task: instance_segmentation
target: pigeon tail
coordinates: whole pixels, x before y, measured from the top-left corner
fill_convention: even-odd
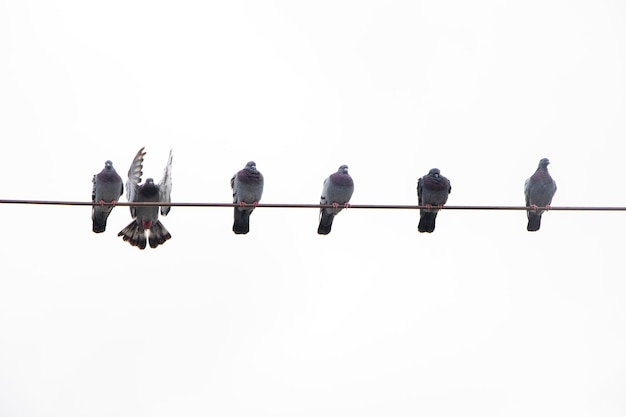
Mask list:
[[[234,218],[233,229],[232,229],[235,234],[247,234],[249,231],[249,221],[251,210],[241,210],[235,206],[234,213]]]
[[[92,211],[92,219],[93,225],[92,229],[94,233],[101,233],[105,231],[108,217],[111,211],[96,210],[95,207]]]
[[[168,231],[158,219],[157,221],[153,223],[149,230],[150,230],[149,240],[149,244],[151,248],[155,248],[171,238],[171,236]]]
[[[422,212],[420,215],[420,220],[418,226],[418,231],[421,233],[427,232],[428,233],[432,233],[435,228],[435,220],[438,212]]]
[[[145,232],[141,226],[134,220],[117,234],[118,236],[122,236],[124,241],[128,242],[133,246],[135,246],[142,250],[146,248],[146,237]]]
[[[333,221],[335,215],[333,214],[328,213],[326,210],[322,210],[321,213],[320,221],[317,234],[325,235],[330,234]]]
[[[542,214],[530,213],[528,215],[528,221],[527,230],[532,232],[533,231],[537,231],[540,229],[541,215]]]

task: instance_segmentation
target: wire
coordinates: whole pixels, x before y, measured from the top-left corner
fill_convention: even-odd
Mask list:
[[[239,207],[239,204],[231,203],[182,203],[172,202],[168,203],[160,202],[117,202],[115,206],[151,207],[156,206],[187,207]],[[22,200],[0,199],[0,204],[21,204],[44,205],[83,206],[96,206],[101,204],[91,202],[69,201],[31,200]],[[447,205],[440,208],[444,210],[533,210],[533,208],[524,206],[501,206],[495,205],[487,206],[465,205]],[[598,206],[594,207],[590,206],[554,206],[549,209],[551,211],[626,211],[626,207],[612,206]],[[406,209],[411,210],[433,208],[437,207],[430,207],[414,205],[391,205],[369,204],[350,204],[349,209]],[[257,208],[333,208],[333,205],[305,204],[265,203],[256,205]],[[112,203],[104,203],[103,206],[112,206]],[[247,207],[253,207],[249,203]]]

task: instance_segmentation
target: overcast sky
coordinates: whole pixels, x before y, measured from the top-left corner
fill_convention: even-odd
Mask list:
[[[544,215],[540,232],[527,233],[525,212],[441,211],[434,234],[418,234],[416,210],[347,210],[338,215],[329,236],[316,235],[318,214],[316,209],[256,209],[248,236],[232,234],[232,208],[174,208],[162,221],[173,237],[161,247],[139,251],[116,236],[132,220],[127,207],[114,208],[105,234],[92,233],[89,207],[0,205],[0,415],[5,416],[409,416],[623,416],[626,412],[626,274],[623,269],[625,213],[553,211]],[[559,186],[552,205],[626,206],[624,147],[626,130],[626,3],[620,1],[195,1],[0,1],[0,78],[1,198],[89,201],[92,177],[109,158],[124,179],[135,153],[145,145],[144,177],[160,179],[171,147],[173,152],[173,202],[230,202],[229,178],[252,159],[266,178],[262,203],[318,203],[324,178],[346,163],[356,184],[352,204],[416,204],[416,180],[435,166],[452,181],[451,205],[523,205],[523,185],[543,156],[551,159],[550,171]]]

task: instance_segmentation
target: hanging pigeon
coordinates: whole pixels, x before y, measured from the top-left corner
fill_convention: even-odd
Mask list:
[[[236,234],[247,234],[249,231],[249,221],[251,213],[258,204],[262,196],[264,184],[264,180],[263,176],[257,169],[254,161],[249,161],[243,169],[239,171],[232,177],[230,182],[233,193],[233,203],[240,205],[234,208],[234,221],[232,230]]]
[[[418,205],[427,207],[420,209],[420,220],[418,226],[418,232],[422,232],[432,233],[435,228],[435,222],[438,211],[446,203],[451,190],[451,185],[449,180],[440,174],[440,170],[436,168],[432,168],[428,174],[420,178],[417,185]]]
[[[160,202],[171,203],[172,179],[171,175],[172,165],[172,151],[170,150],[168,161],[164,171],[162,180],[159,184],[155,184],[153,178],[148,178],[145,183],[141,184],[144,152],[144,148],[141,148],[135,157],[128,172],[127,191],[128,202]],[[159,211],[159,206],[130,206],[131,215],[135,219],[117,235],[122,236],[124,241],[128,241],[132,246],[136,246],[140,249],[145,249],[147,241],[152,249],[171,238],[170,234],[158,219]],[[164,217],[170,212],[170,206],[161,206],[160,211]]]
[[[318,234],[326,235],[330,233],[334,217],[344,208],[349,208],[349,202],[354,190],[354,185],[352,177],[348,174],[348,165],[341,165],[337,171],[324,180],[322,193],[320,203],[322,205],[332,205],[334,208],[321,208],[319,221]]]
[[[107,219],[114,206],[117,202],[119,198],[123,193],[123,183],[122,179],[115,170],[111,161],[107,159],[103,170],[99,173],[93,176],[92,201],[94,204],[92,207],[92,229],[94,233],[101,233],[105,231],[106,227]],[[104,206],[104,203],[112,203],[113,205]]]
[[[538,231],[540,228],[541,217],[544,210],[539,208],[549,209],[553,197],[557,189],[556,183],[549,174],[547,166],[551,163],[547,158],[543,158],[539,162],[538,168],[532,176],[525,181],[524,191],[526,207],[530,207],[533,209],[527,211],[528,222],[527,227],[527,231]]]

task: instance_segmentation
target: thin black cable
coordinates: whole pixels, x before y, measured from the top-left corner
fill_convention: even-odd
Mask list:
[[[123,207],[130,206],[141,207],[160,206],[183,207],[238,207],[240,204],[232,203],[188,203],[172,202],[168,203],[160,202],[118,202],[114,205]],[[20,204],[43,205],[84,206],[96,206],[100,205],[99,203],[74,201],[32,200],[0,199],[0,204]],[[509,206],[491,205],[487,206],[467,205],[447,205],[440,208],[444,210],[531,210],[534,208],[523,206]],[[626,211],[626,207],[614,206],[554,206],[549,209],[551,211]],[[350,204],[349,209],[405,209],[412,210],[430,208],[435,208],[415,205],[392,205],[370,204]],[[333,208],[334,205],[309,204],[270,203],[260,203],[255,207],[260,208]],[[105,206],[112,206],[112,203],[104,203]],[[248,204],[247,207],[252,207],[252,204]]]

